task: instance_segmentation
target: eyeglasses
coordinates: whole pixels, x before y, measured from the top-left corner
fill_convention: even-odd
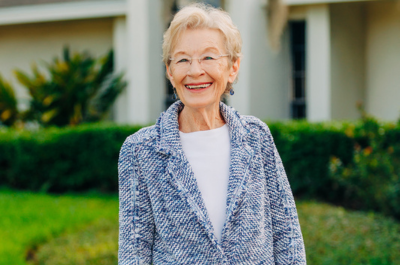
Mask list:
[[[197,60],[203,69],[209,69],[214,68],[217,64],[217,60],[223,57],[226,57],[230,55],[228,54],[220,55],[206,54],[208,55],[203,55],[198,58],[191,58],[187,56],[179,56],[175,58],[169,58],[173,64],[174,68],[180,71],[184,71],[189,70],[190,66],[191,65],[193,60]]]

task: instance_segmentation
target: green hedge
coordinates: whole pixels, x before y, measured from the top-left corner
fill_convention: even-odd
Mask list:
[[[0,132],[0,185],[6,185],[14,188],[55,192],[76,191],[91,189],[99,189],[105,191],[117,191],[117,162],[119,150],[126,137],[141,128],[140,126],[127,126],[105,125],[96,124],[64,129],[47,129],[34,132],[7,130]],[[285,166],[294,192],[299,195],[308,195],[312,197],[325,194],[332,184],[328,177],[327,166],[332,155],[340,158],[347,163],[352,160],[353,140],[346,136],[340,128],[325,124],[311,124],[304,122],[276,123],[268,123]]]
[[[393,212],[400,216],[400,209],[395,209],[400,203],[400,176],[395,174],[400,166],[393,165],[400,157],[400,126],[380,124],[374,121],[351,123],[308,123],[304,121],[291,121],[289,122],[268,122],[286,169],[293,192],[297,196],[320,199],[358,209],[370,209],[387,213]],[[0,131],[0,186],[6,186],[17,189],[54,192],[79,191],[94,189],[102,191],[114,192],[118,191],[117,164],[120,147],[127,136],[139,130],[141,126],[124,126],[96,124],[64,129],[45,129],[34,132],[7,130]],[[384,186],[377,180],[383,173],[386,177]],[[370,199],[376,191],[386,195]],[[363,174],[362,169],[373,172]],[[377,145],[377,138],[381,139]],[[376,163],[380,167],[373,167]],[[391,154],[382,156],[388,152]]]
[[[8,186],[12,188],[38,191],[61,192],[95,189],[103,191],[114,191],[118,190],[117,173],[117,163],[120,147],[127,136],[139,130],[140,126],[97,125],[86,125],[73,128],[61,129],[52,128],[34,132],[7,130],[0,132],[0,185]]]
[[[320,197],[328,197],[332,200],[335,195],[331,193],[332,187],[335,185],[329,177],[328,166],[331,156],[339,157],[345,164],[351,163],[353,155],[353,140],[344,133],[344,125],[331,123],[308,123],[304,121],[292,121],[284,123],[268,123],[286,170],[293,192],[298,196],[304,196],[313,198]]]

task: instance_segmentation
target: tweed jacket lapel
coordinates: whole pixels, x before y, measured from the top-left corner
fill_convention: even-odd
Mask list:
[[[168,159],[166,170],[171,176],[175,186],[184,200],[186,200],[198,218],[199,222],[203,225],[212,241],[220,247],[213,232],[212,225],[194,175],[190,165],[184,154],[181,143],[179,134],[178,115],[184,106],[182,102],[178,101],[172,105],[167,111],[163,113],[156,124],[159,128],[160,136],[158,143],[158,150],[163,153],[169,156]],[[226,220],[222,234],[222,241],[232,215],[240,204],[240,201],[247,189],[248,174],[248,170],[253,153],[252,149],[246,144],[249,131],[237,112],[221,102],[220,107],[221,113],[229,127],[231,140],[231,159],[229,173],[228,193],[227,197]]]
[[[252,148],[248,144],[248,139],[250,135],[250,131],[247,126],[247,123],[241,119],[239,113],[232,108],[220,102],[220,110],[230,130],[231,152],[228,188],[227,198],[226,219],[222,233],[222,242],[224,243],[227,229],[232,217],[240,204],[243,197],[247,190],[247,185],[249,177],[249,173],[248,170],[254,153]]]
[[[167,111],[162,114],[156,125],[159,127],[160,137],[158,144],[159,152],[166,154],[168,157],[166,168],[166,172],[171,176],[172,183],[173,184],[184,201],[187,201],[198,220],[208,233],[208,235],[212,242],[216,241],[216,240],[208,214],[193,172],[189,163],[184,154],[181,143],[179,133],[178,116],[184,105],[179,101],[169,107]]]

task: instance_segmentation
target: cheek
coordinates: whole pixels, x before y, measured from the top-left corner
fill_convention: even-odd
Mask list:
[[[225,71],[227,68],[226,63],[221,60],[219,60],[218,63],[218,69],[220,73],[221,71],[221,73]]]
[[[227,64],[226,66],[226,62],[220,61],[222,62],[218,62],[218,68],[215,72],[215,78],[218,78],[219,87],[220,85],[222,90],[224,91],[228,82],[229,76],[229,70]]]
[[[221,61],[218,62],[218,66],[214,71],[214,76],[216,80],[217,78],[219,83],[220,82],[225,83],[226,81],[227,75],[228,77],[226,69],[227,67],[225,63]]]
[[[178,74],[174,72],[172,72],[170,78],[170,80],[172,84],[175,88],[180,85],[180,84],[182,81],[182,76],[181,76]]]

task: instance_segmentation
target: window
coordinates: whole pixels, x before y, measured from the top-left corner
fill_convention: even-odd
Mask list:
[[[306,56],[305,51],[306,47],[305,38],[305,33],[306,25],[304,21],[294,21],[289,23],[290,33],[291,52],[292,68],[292,80],[291,103],[291,115],[292,119],[301,119],[306,118],[306,67]]]

